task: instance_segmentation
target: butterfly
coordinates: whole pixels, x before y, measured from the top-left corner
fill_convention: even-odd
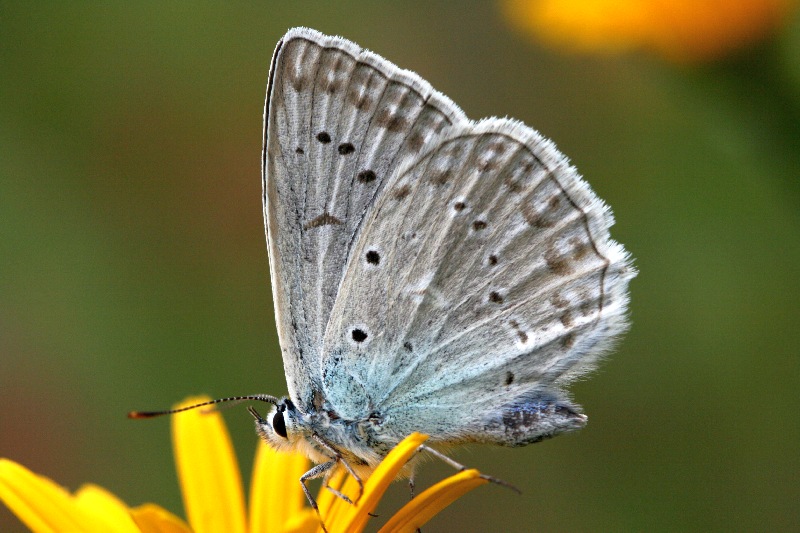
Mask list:
[[[283,399],[263,394],[250,397],[274,404],[270,413],[263,417],[251,408],[259,435],[276,449],[300,450],[318,464],[300,479],[309,501],[314,502],[304,482],[330,473],[339,463],[359,479],[367,476],[394,446],[413,431],[430,435],[428,451],[471,443],[522,446],[585,426],[587,418],[565,392],[565,385],[588,372],[627,327],[628,285],[636,273],[626,249],[609,238],[612,214],[552,143],[519,121],[496,118],[470,121],[458,106],[422,78],[345,39],[302,27],[289,30],[278,44],[271,63],[265,108],[263,156],[263,201],[276,320],[289,395]]]
[[[586,416],[563,392],[564,385],[587,372],[627,326],[628,283],[635,273],[626,250],[608,237],[613,216],[550,141],[518,121],[494,118],[471,122],[456,104],[416,75],[347,40],[296,27],[283,36],[273,55],[266,98],[263,161],[263,198],[275,311],[289,397],[277,400],[271,414],[257,422],[259,434],[274,447],[300,449],[321,465],[346,464],[365,475],[401,440],[413,431],[429,434],[432,446],[477,443],[520,446],[585,426]]]

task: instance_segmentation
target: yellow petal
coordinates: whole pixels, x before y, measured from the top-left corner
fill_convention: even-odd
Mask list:
[[[415,498],[394,515],[384,526],[379,533],[385,533],[414,532],[434,516],[464,494],[477,487],[489,481],[480,477],[480,472],[474,469],[470,469],[454,475],[434,485]]]
[[[298,512],[296,514],[289,518],[282,531],[285,533],[314,533],[320,529],[319,520],[315,512],[309,508]]]
[[[365,483],[362,498],[354,505],[350,505],[346,516],[335,525],[336,531],[353,532],[361,532],[369,519],[368,513],[373,513],[380,499],[388,487],[408,461],[417,451],[419,447],[428,437],[419,433],[413,433],[407,437],[396,446],[378,466],[373,473]],[[334,524],[326,524],[333,530]]]
[[[138,533],[139,529],[131,517],[127,505],[114,495],[97,485],[88,484],[81,487],[75,495],[75,504],[88,515],[93,517],[97,527],[93,529],[98,532],[111,531],[123,533]]]
[[[347,502],[323,486],[321,490],[317,501],[320,507],[320,513],[324,520],[326,525],[335,531],[339,529],[338,523],[352,511],[353,504]],[[332,477],[328,484],[331,488],[335,489],[351,498],[354,502],[359,494],[359,487],[357,482],[353,477],[349,476],[343,467],[339,467]],[[320,525],[319,531],[323,531]]]
[[[223,531],[233,533],[246,533],[244,500],[241,476],[230,438],[220,414],[200,408],[174,415],[172,421],[174,451],[186,514],[193,530],[198,533],[213,533]],[[176,408],[207,401],[206,397],[188,398]]]
[[[188,525],[182,520],[176,516],[162,508],[154,504],[144,504],[144,505],[131,509],[130,513],[142,533],[193,533]]]
[[[305,497],[301,489],[299,479],[309,468],[309,461],[304,455],[296,453],[279,453],[260,440],[258,447],[252,475],[249,505],[250,533],[268,533],[284,531],[290,518],[300,513],[305,503]]]
[[[83,531],[91,530],[93,525],[91,517],[87,516],[84,511],[77,506],[75,501],[67,491],[50,480],[34,473],[22,466],[7,459],[0,459],[0,497],[11,511],[31,530],[35,532]]]

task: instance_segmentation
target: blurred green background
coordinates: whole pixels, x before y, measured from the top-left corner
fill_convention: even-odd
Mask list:
[[[424,531],[730,531],[800,530],[800,323],[800,19],[795,18],[773,39],[716,63],[679,67],[648,56],[602,57],[573,56],[550,50],[511,30],[496,4],[481,2],[312,3],[106,3],[71,5],[0,2],[0,453],[74,490],[84,482],[98,483],[133,505],[152,500],[183,516],[171,452],[168,420],[129,421],[127,410],[164,408],[190,394],[286,393],[273,317],[261,207],[260,158],[264,92],[272,49],[287,28],[301,24],[343,35],[420,74],[475,118],[493,115],[517,117],[554,140],[613,209],[618,222],[611,233],[631,251],[641,274],[632,282],[632,328],[618,350],[592,378],[572,388],[591,419],[586,430],[521,449],[472,448],[457,454],[458,459],[521,487],[522,497],[494,485],[477,489],[442,513]],[[256,441],[250,415],[241,406],[225,412],[247,480]],[[398,482],[380,508],[384,518],[408,499],[406,484]],[[424,486],[451,471],[432,462],[419,480]],[[0,505],[0,531],[22,530],[15,518]]]

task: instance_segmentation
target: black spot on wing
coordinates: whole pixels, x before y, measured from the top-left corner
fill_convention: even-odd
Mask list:
[[[338,146],[337,150],[340,155],[347,155],[351,154],[355,152],[355,148],[353,144],[349,143],[343,143]]]
[[[362,171],[358,173],[357,178],[359,182],[366,184],[375,181],[376,175],[374,171],[368,169]]]

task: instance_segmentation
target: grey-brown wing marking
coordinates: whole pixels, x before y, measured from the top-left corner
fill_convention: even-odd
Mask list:
[[[321,383],[320,361],[323,337],[351,249],[368,210],[390,176],[402,164],[417,157],[427,143],[447,127],[466,121],[463,114],[449,99],[434,91],[425,81],[346,40],[302,28],[290,30],[278,45],[272,62],[265,115],[264,165],[264,209],[270,255],[270,267],[277,322],[290,395],[302,409],[308,410]]]
[[[551,143],[523,124],[508,120],[492,119],[453,128],[425,155],[394,176],[370,212],[355,248],[325,335],[325,365],[333,375],[323,381],[327,396],[347,399],[337,405],[345,416],[361,417],[367,408],[392,419],[391,430],[401,437],[414,429],[451,441],[483,434],[484,440],[518,444],[542,435],[492,435],[491,426],[501,433],[508,429],[500,420],[506,411],[529,422],[548,409],[561,409],[559,387],[587,369],[626,327],[627,285],[635,273],[625,250],[609,238],[612,214]],[[554,429],[545,424],[535,429],[543,434]]]

